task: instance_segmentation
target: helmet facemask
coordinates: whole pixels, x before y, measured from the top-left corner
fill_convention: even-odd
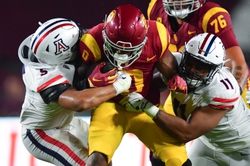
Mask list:
[[[117,43],[112,42],[107,36],[104,29],[102,32],[104,40],[103,49],[105,54],[107,58],[110,62],[113,65],[119,69],[117,70],[122,70],[122,68],[124,68],[128,67],[133,63],[140,57],[142,50],[142,49],[145,44],[147,40],[147,36],[143,41],[143,42],[138,45],[134,46],[129,42],[117,41]]]
[[[169,16],[172,16],[180,19],[184,19],[186,17],[191,13],[197,10],[203,5],[204,1],[205,0],[182,0],[178,1],[170,0],[162,0],[163,2],[163,6],[166,12]]]
[[[209,33],[203,33],[198,35],[197,35],[190,39],[183,49],[183,56],[180,65],[180,69],[179,67],[180,74],[186,82],[188,86],[191,90],[207,84],[211,83],[213,79],[215,74],[224,66],[225,60],[226,55],[225,48],[220,38],[213,34]]]
[[[196,56],[184,50],[184,55],[179,67],[180,74],[186,82],[189,88],[191,89],[195,89],[202,86],[209,84],[213,79],[214,75],[218,72],[218,70],[222,68],[223,64],[218,64],[220,65],[214,64],[206,60],[201,57]]]
[[[119,6],[115,9],[105,18],[104,27],[102,33],[104,42],[103,47],[104,52],[108,60],[116,67],[120,70],[123,68],[129,67],[132,64],[140,57],[143,48],[147,40],[148,23],[144,15],[138,8],[134,6],[129,4]]]

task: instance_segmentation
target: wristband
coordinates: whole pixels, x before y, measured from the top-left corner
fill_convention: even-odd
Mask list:
[[[143,110],[147,115],[153,119],[155,117],[159,110],[159,108],[154,105],[150,106],[151,107],[144,109],[146,110]]]

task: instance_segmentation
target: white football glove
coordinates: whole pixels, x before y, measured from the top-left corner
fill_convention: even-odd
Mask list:
[[[249,104],[250,106],[250,89],[249,87],[246,93],[246,100],[247,104]]]
[[[129,74],[128,74],[124,71],[125,72],[118,71],[118,78],[113,84],[113,85],[116,90],[116,95],[117,95],[129,89],[130,88],[132,79]]]
[[[135,92],[133,92],[128,95],[128,96],[123,98],[119,103],[124,106],[125,106],[127,111],[132,112],[139,112],[143,111],[144,112],[153,119],[159,110],[158,107],[157,107],[147,100],[140,94]]]

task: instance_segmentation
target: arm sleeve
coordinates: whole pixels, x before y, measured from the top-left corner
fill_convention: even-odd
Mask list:
[[[53,102],[57,101],[59,96],[64,92],[72,86],[69,84],[61,84],[53,86],[41,91],[40,94],[43,100],[46,104],[50,104],[48,103]]]

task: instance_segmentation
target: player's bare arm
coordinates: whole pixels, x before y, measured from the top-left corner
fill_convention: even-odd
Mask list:
[[[63,107],[77,111],[82,111],[91,109],[96,106],[97,106],[102,103],[115,96],[116,96],[116,90],[113,85],[109,85],[105,87],[101,87],[86,89],[79,91],[75,90],[73,87],[69,89],[60,95],[58,99],[58,103]]]
[[[228,111],[229,110],[221,110],[212,108],[207,106],[208,107],[202,107],[196,108],[196,109],[192,114],[188,122],[180,118],[166,113],[167,112],[159,111],[156,115],[154,119],[153,119],[157,125],[167,133],[171,133],[180,141],[186,143],[206,133],[216,127],[219,122],[222,118]]]
[[[84,81],[86,82],[88,80],[89,87],[92,87],[90,88],[84,88],[80,87],[81,91],[77,91],[76,89],[72,87],[69,89],[63,92],[59,97],[58,101],[61,106],[77,111],[82,111],[91,109],[112,98],[126,90],[130,88],[131,82],[131,77],[126,73],[121,73],[117,74],[116,68],[112,67],[112,68],[105,66],[109,66],[111,65],[106,65],[104,64],[108,62],[101,62],[98,64],[93,66],[95,66],[95,67],[91,74],[88,77],[88,79]]]
[[[226,54],[228,59],[230,59],[231,60],[224,65],[228,66],[230,68],[232,73],[236,79],[240,86],[242,90],[243,90],[246,84],[248,73],[248,67],[245,61],[245,59],[242,51],[240,47],[239,46],[236,46],[226,49]],[[237,58],[234,57],[237,56]]]
[[[166,79],[167,80],[171,79],[173,76],[177,74],[177,70],[178,66],[177,62],[175,58],[169,50],[168,51],[167,49],[165,57],[163,54],[163,57],[157,61],[159,62],[156,63],[156,67],[158,70]]]

